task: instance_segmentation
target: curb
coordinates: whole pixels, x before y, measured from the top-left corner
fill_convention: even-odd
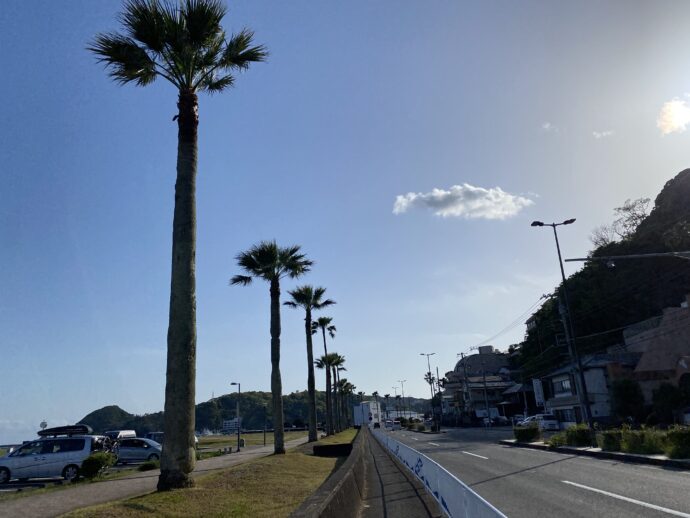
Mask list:
[[[559,447],[552,447],[545,444],[535,443],[519,443],[514,440],[500,440],[499,444],[512,447],[533,449],[575,455],[579,455],[618,461],[628,463],[643,464],[684,469],[690,469],[690,460],[682,460],[658,458],[651,457],[644,455],[615,452],[591,450],[565,446]]]

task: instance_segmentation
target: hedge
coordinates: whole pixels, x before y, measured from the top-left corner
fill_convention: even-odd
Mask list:
[[[537,425],[535,424],[530,426],[520,427],[515,427],[513,430],[515,438],[519,442],[534,442],[541,438],[541,432]]]

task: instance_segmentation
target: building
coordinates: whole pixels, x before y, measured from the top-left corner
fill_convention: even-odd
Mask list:
[[[678,386],[685,385],[690,386],[690,295],[686,295],[686,300],[678,307],[665,308],[661,316],[648,319],[633,325],[625,329],[623,334],[627,351],[639,353],[641,356],[632,376],[640,385],[647,404],[651,404],[654,390],[658,388],[664,382]]]
[[[446,382],[444,386],[443,398],[451,413],[461,418],[466,422],[477,420],[489,415],[494,416],[503,415],[501,408],[504,401],[503,393],[516,384],[510,379],[509,360],[509,355],[496,351],[491,345],[478,348],[478,354],[463,356],[456,364],[455,369],[445,374]]]
[[[586,356],[581,359],[586,387],[593,421],[606,422],[611,420],[611,403],[609,389],[613,380],[631,377],[640,355],[633,353],[602,353]],[[577,423],[583,422],[583,414],[577,389],[576,377],[578,373],[572,363],[551,372],[540,379],[543,388],[546,411],[554,414],[564,428]]]
[[[242,421],[241,419],[235,418],[228,420],[223,420],[222,425],[222,434],[229,434],[236,433],[238,426],[238,421],[241,428]]]

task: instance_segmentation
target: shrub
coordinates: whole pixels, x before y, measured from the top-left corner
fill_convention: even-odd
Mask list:
[[[149,471],[157,469],[159,469],[160,465],[159,461],[155,460],[151,460],[153,461],[147,461],[138,466],[138,471]]]
[[[91,479],[101,476],[109,467],[115,464],[115,458],[112,454],[104,452],[97,452],[86,458],[83,462],[79,473],[86,478]]]
[[[561,432],[554,434],[548,441],[549,446],[554,447],[558,447],[563,446],[567,444],[566,436],[565,432]]]
[[[665,444],[665,433],[653,428],[644,428],[640,430],[633,430],[628,426],[624,426],[621,430],[621,451],[628,453],[651,454],[663,453]]]
[[[569,446],[591,446],[592,442],[592,433],[589,427],[585,424],[579,424],[565,429],[566,441]]]
[[[513,429],[515,438],[519,442],[534,442],[540,438],[541,438],[541,432],[537,425],[535,424],[530,426],[520,427],[516,427]]]
[[[665,448],[664,448],[666,455],[670,458],[690,458],[690,427],[674,426],[667,431]]]
[[[597,442],[600,448],[605,451],[621,451],[621,430],[605,430],[597,434]]]
[[[420,423],[416,425],[416,430],[419,432],[424,432],[426,429],[426,427],[424,423]]]

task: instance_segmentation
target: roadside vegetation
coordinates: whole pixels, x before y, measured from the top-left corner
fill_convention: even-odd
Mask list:
[[[666,430],[643,426],[639,429],[634,429],[628,425],[624,425],[620,428],[595,431],[595,436],[598,447],[605,451],[652,455],[664,455],[672,459],[690,459],[690,427],[677,425],[671,427]],[[563,446],[582,447],[591,446],[591,430],[584,424],[580,424],[555,434],[545,441],[550,447],[559,447]],[[514,428],[514,434],[517,442],[536,442],[541,440],[541,434],[537,426]]]
[[[317,457],[312,454],[312,446],[316,444],[350,443],[356,435],[356,430],[349,429],[333,436],[329,436],[318,442],[305,444],[282,455],[272,455],[230,468],[222,472],[196,478],[196,487],[161,493],[157,493],[109,504],[87,508],[64,515],[69,518],[103,517],[110,518],[201,516],[208,517],[286,517],[299,506],[301,502],[313,493],[344,460],[339,458]]]

